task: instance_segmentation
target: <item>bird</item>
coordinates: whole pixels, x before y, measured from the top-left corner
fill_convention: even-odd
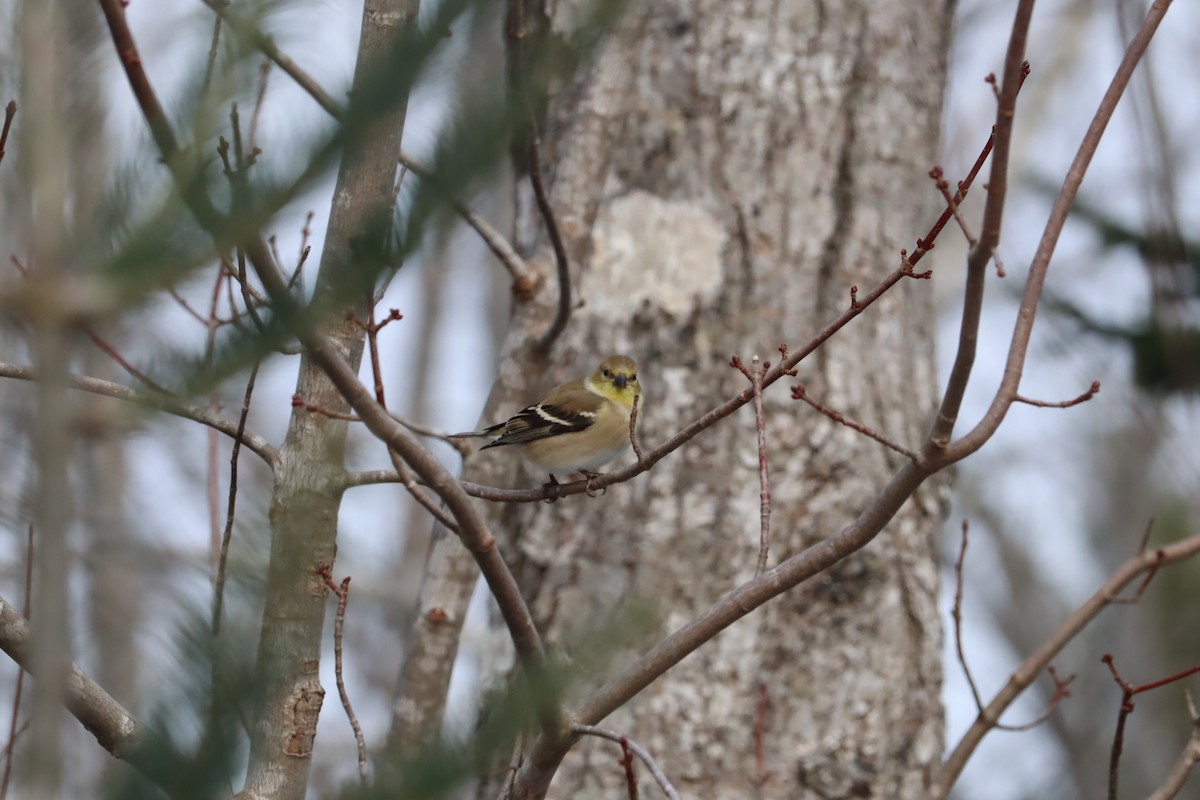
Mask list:
[[[609,355],[591,375],[555,386],[542,400],[523,409],[503,422],[477,431],[454,434],[451,438],[486,437],[494,439],[479,450],[504,446],[515,446],[526,460],[550,475],[550,484],[557,484],[556,475],[583,474],[589,481],[597,476],[596,470],[620,456],[630,444],[630,420],[634,405],[641,396],[636,360],[624,355]]]

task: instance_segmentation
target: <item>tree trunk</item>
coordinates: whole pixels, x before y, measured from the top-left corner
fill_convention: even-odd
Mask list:
[[[610,351],[637,357],[646,396],[641,439],[654,444],[747,384],[727,363],[733,354],[776,361],[779,343],[804,343],[849,303],[851,285],[867,288],[889,271],[931,219],[935,194],[925,175],[936,155],[951,7],[941,2],[778,3],[678,0],[651,4],[608,45],[590,80],[550,100],[542,160],[556,166],[554,197],[575,261],[578,308],[544,371],[547,380],[589,372]],[[944,494],[924,488],[869,548],[737,624],[604,723],[648,746],[684,796],[787,798],[924,798],[943,746],[937,561],[932,541],[945,512]],[[515,539],[508,551],[549,641],[591,640],[631,597],[650,603],[660,618],[655,637],[674,629],[755,572],[759,546],[760,495],[754,415],[748,409],[694,440],[649,473],[593,499],[581,496],[506,510],[502,525]],[[933,305],[928,285],[908,280],[801,364],[799,379],[820,401],[902,443],[917,444],[934,409]],[[882,485],[903,457],[817,414],[776,388],[765,396],[771,483],[771,565],[841,528]],[[575,748],[555,780],[551,797],[618,797],[624,779],[613,744],[589,739]],[[520,319],[506,347],[518,364],[532,324]],[[609,97],[605,113],[625,125],[597,125],[596,96]],[[550,32],[560,33],[570,22],[559,4]]]
[[[270,508],[272,543],[257,667],[262,699],[252,732],[248,770],[242,800],[302,800],[307,789],[317,723],[325,694],[318,675],[328,591],[318,570],[334,565],[341,493],[330,486],[330,478],[344,472],[346,420],[296,408],[280,456]],[[394,186],[407,103],[401,101],[378,113],[342,156],[313,301],[335,296],[347,283],[361,280],[354,250],[357,239],[374,232],[369,226],[390,217],[394,202]],[[372,76],[418,13],[419,0],[366,0],[354,85]],[[296,394],[317,407],[344,414],[348,409],[345,399],[309,352],[302,354]],[[356,372],[364,349],[363,323],[368,312],[366,288],[362,297],[325,331]]]

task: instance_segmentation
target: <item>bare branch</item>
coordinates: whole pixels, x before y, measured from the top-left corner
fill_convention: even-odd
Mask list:
[[[123,385],[86,376],[68,375],[68,382],[71,387],[84,392],[115,398],[200,423],[233,438],[238,437],[238,423],[213,413],[208,409],[185,403],[164,395],[143,393],[129,388]],[[243,432],[242,441],[247,448],[261,457],[268,466],[274,467],[278,459],[278,452],[274,446],[258,434]],[[28,381],[38,381],[39,377],[33,368],[0,362],[0,377]]]
[[[1016,100],[1027,66],[1024,60],[1027,35],[1034,4],[1033,0],[1021,0],[1018,5],[1009,40],[1005,63],[1003,83],[998,93],[997,113],[993,136],[992,164],[980,238],[970,251],[967,263],[967,277],[957,351],[940,407],[923,448],[924,454],[932,456],[948,448],[974,364],[985,284],[986,266],[998,246],[1007,191],[1007,173]]]
[[[541,639],[515,579],[497,548],[495,540],[483,519],[453,475],[377,402],[371,391],[364,386],[342,354],[328,337],[305,329],[297,333],[314,360],[320,365],[345,400],[371,432],[408,463],[422,480],[445,502],[449,512],[458,523],[458,536],[474,557],[500,609],[522,663],[526,670],[535,672],[541,670],[545,657]],[[275,271],[259,269],[258,275],[274,302],[286,310],[295,304],[279,276]],[[543,710],[543,725],[546,733],[556,740],[561,736],[563,727],[559,711]]]
[[[248,38],[254,46],[287,75],[335,120],[344,120],[346,109],[323,89],[320,84],[280,50],[270,37],[226,8],[221,0],[203,0],[213,11],[228,22],[235,33]],[[454,201],[454,209],[476,232],[509,272],[513,280],[513,292],[519,299],[529,299],[537,292],[544,280],[540,274],[530,269],[506,238],[487,220],[460,201]],[[433,178],[433,170],[402,149],[399,155],[398,162],[415,174],[426,179]]]
[[[100,746],[114,756],[128,762],[170,795],[175,796],[171,781],[186,773],[178,757],[158,734],[147,728],[74,664],[69,664],[64,703],[67,709],[96,739]],[[30,672],[30,641],[33,635],[28,622],[8,601],[0,596],[0,648],[25,670]],[[187,788],[193,792],[194,785]]]
[[[1053,253],[1072,204],[1109,121],[1136,67],[1170,5],[1172,0],[1155,0],[1148,10],[1139,29],[1131,41],[1101,101],[1065,178],[1030,266],[1011,341],[1003,378],[989,409],[974,429],[945,449],[947,457],[955,462],[978,450],[1002,422],[1017,394],[1036,314]],[[957,414],[957,409],[945,424],[940,411],[936,431],[947,443]],[[987,244],[992,249],[987,216],[980,245],[972,254]]]
[[[1189,558],[1200,552],[1200,531],[1190,537],[1162,548],[1140,553],[1120,566],[1090,598],[1066,619],[1044,644],[1012,673],[1004,687],[980,713],[943,763],[932,798],[939,800],[947,797],[969,759],[984,736],[995,727],[1001,715],[1066,646],[1105,608],[1113,602],[1123,588],[1148,571]]]

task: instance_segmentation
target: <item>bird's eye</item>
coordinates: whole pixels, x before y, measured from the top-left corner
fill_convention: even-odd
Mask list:
[[[633,382],[637,382],[637,376],[638,375],[634,374],[630,376],[630,381]]]
[[[603,377],[607,378],[611,378],[613,376],[612,375],[611,371],[607,369],[603,369],[602,372]]]

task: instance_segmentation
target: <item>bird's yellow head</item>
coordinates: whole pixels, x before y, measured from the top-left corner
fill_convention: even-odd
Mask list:
[[[637,373],[637,364],[632,358],[622,355],[612,355],[605,359],[594,373],[590,376],[589,381],[598,392],[627,407],[632,407],[635,398],[640,397],[641,391]]]

